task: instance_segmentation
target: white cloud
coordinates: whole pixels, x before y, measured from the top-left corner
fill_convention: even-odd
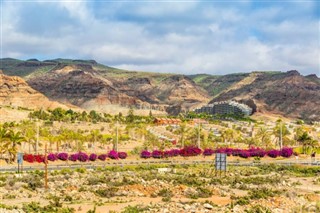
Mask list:
[[[89,23],[95,20],[94,19],[94,18],[88,9],[87,5],[85,1],[59,1],[58,3],[60,7],[67,9],[67,10],[72,18],[77,19],[78,19],[83,23]]]
[[[282,70],[297,69],[306,74],[319,72],[319,63],[315,59],[320,57],[319,36],[319,20],[315,18],[307,18],[303,17],[299,20],[291,15],[292,11],[285,13],[292,8],[277,5],[273,7],[254,9],[247,9],[251,4],[247,2],[239,7],[227,5],[201,4],[197,2],[179,3],[155,3],[147,4],[105,3],[97,16],[97,8],[85,2],[61,2],[57,4],[41,2],[42,9],[62,11],[69,21],[58,20],[56,27],[45,26],[46,34],[36,27],[34,31],[20,28],[21,20],[28,21],[30,17],[21,14],[22,10],[27,10],[25,3],[17,3],[5,2],[3,10],[3,43],[2,47],[3,57],[31,58],[39,55],[46,59],[52,57],[91,58],[105,64],[131,70],[137,70],[184,73],[222,73],[243,72],[257,70]],[[304,14],[312,9],[312,5],[303,6],[299,14]],[[37,26],[38,22],[34,21],[33,25]],[[33,7],[38,7],[35,2]],[[299,9],[295,4],[294,9]]]

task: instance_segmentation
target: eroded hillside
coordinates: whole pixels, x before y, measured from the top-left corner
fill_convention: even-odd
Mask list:
[[[43,108],[43,109],[60,107],[65,108],[69,108],[73,106],[70,106],[67,107],[59,103],[50,101],[47,97],[35,90],[30,87],[22,78],[15,76],[7,76],[0,73],[0,105],[5,106],[22,107],[32,109],[38,109]]]
[[[287,117],[296,117],[309,120],[320,120],[320,84],[319,79],[315,76],[303,77],[298,71],[289,71],[285,73],[256,73],[255,79],[249,84],[238,85],[238,86],[225,91],[218,96],[214,98],[211,102],[229,99],[235,99],[244,102],[253,101],[257,107],[257,111],[264,112],[269,112],[281,114]]]

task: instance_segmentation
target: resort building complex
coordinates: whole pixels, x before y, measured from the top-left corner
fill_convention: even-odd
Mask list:
[[[197,113],[217,114],[221,115],[228,114],[233,114],[237,115],[248,116],[252,114],[252,108],[251,108],[245,104],[240,103],[235,101],[222,101],[220,102],[215,102],[213,103],[194,110]]]

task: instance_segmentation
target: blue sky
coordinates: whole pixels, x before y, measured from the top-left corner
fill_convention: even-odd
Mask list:
[[[101,63],[111,66],[132,70],[193,74],[198,73],[221,74],[240,72],[249,72],[255,70],[278,70],[285,71],[295,69],[304,74],[316,73],[320,77],[320,1],[167,1],[39,1],[9,1],[3,0],[1,4],[1,57],[9,57],[22,59],[37,58],[41,60],[57,58],[88,59],[94,59]]]

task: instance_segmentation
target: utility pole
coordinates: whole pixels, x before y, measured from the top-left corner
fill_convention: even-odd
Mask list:
[[[282,149],[282,142],[283,144],[282,137],[282,123],[280,123],[280,149]]]
[[[117,120],[116,127],[116,140],[115,151],[118,152],[118,122]]]
[[[48,166],[47,151],[47,143],[45,143],[45,153],[44,157],[45,171],[45,177],[44,175],[45,181],[45,187],[46,191],[48,188]]]
[[[36,128],[37,126],[36,135],[36,154],[38,154],[39,140],[39,124],[37,119],[36,122]]]
[[[198,136],[197,147],[200,148],[200,125],[201,125],[199,120],[198,127]]]

